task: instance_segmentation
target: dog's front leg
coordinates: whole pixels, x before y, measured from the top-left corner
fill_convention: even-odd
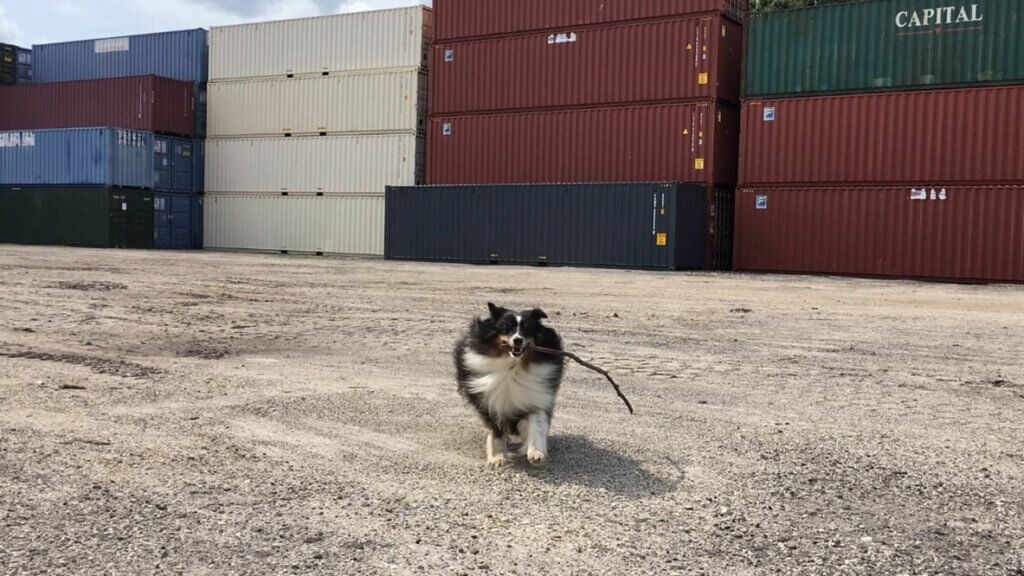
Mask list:
[[[521,433],[526,447],[526,453],[528,461],[533,465],[540,465],[547,459],[547,439],[549,434],[550,424],[550,420],[547,412],[538,412],[530,415],[526,421],[525,434]]]
[[[488,464],[493,467],[500,467],[504,465],[506,461],[506,455],[507,441],[505,436],[499,434],[492,430],[489,430],[486,442],[487,460]]]

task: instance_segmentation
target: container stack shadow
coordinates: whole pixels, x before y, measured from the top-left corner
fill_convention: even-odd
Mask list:
[[[33,46],[32,52],[20,50],[22,66],[18,85],[0,88],[0,242],[103,247],[186,249],[201,247],[204,98],[207,53],[206,30],[191,30]]]
[[[384,255],[384,190],[387,185],[413,185],[424,182],[427,60],[433,32],[432,11],[418,7],[211,28],[209,126],[205,236],[207,248],[309,254]]]
[[[646,0],[585,0],[570,3],[539,0],[435,0],[436,38],[431,57],[430,116],[428,123],[427,187],[388,190],[386,257],[393,259],[674,269],[730,269],[731,235],[739,135],[739,105],[745,0],[704,0],[681,2]]]
[[[749,24],[740,169],[741,188],[736,196],[736,270],[902,277],[964,281],[1024,281],[1024,60],[1024,0],[978,0],[937,9],[927,2],[870,1],[755,15]]]

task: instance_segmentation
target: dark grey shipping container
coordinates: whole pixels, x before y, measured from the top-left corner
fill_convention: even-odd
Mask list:
[[[386,259],[474,263],[530,264],[672,270],[728,268],[731,264],[731,219],[732,191],[671,183],[633,183],[629,184],[573,184],[389,187],[386,195],[385,230],[385,255]]]

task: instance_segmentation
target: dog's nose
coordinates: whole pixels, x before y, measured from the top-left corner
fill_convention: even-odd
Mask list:
[[[521,347],[524,343],[524,339],[520,337],[517,337],[513,338],[512,342],[515,347]]]

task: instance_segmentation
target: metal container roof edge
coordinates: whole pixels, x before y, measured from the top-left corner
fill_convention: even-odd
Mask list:
[[[208,34],[208,30],[199,26],[198,28],[189,28],[174,30],[168,30],[149,33],[130,34],[101,37],[95,37],[58,41],[32,45],[33,49],[42,46],[49,46],[82,42],[92,42],[98,40],[107,40],[125,38],[131,38],[143,36],[153,36],[177,34],[188,32],[202,32]]]
[[[418,8],[428,12],[433,13],[433,9],[427,5],[418,4],[418,5],[399,7],[380,9],[358,12],[353,12],[343,13],[280,19],[215,26],[211,26],[209,30],[211,33],[215,30],[219,30],[279,23],[333,18],[356,17],[370,13],[398,12],[399,11],[411,11]]]

